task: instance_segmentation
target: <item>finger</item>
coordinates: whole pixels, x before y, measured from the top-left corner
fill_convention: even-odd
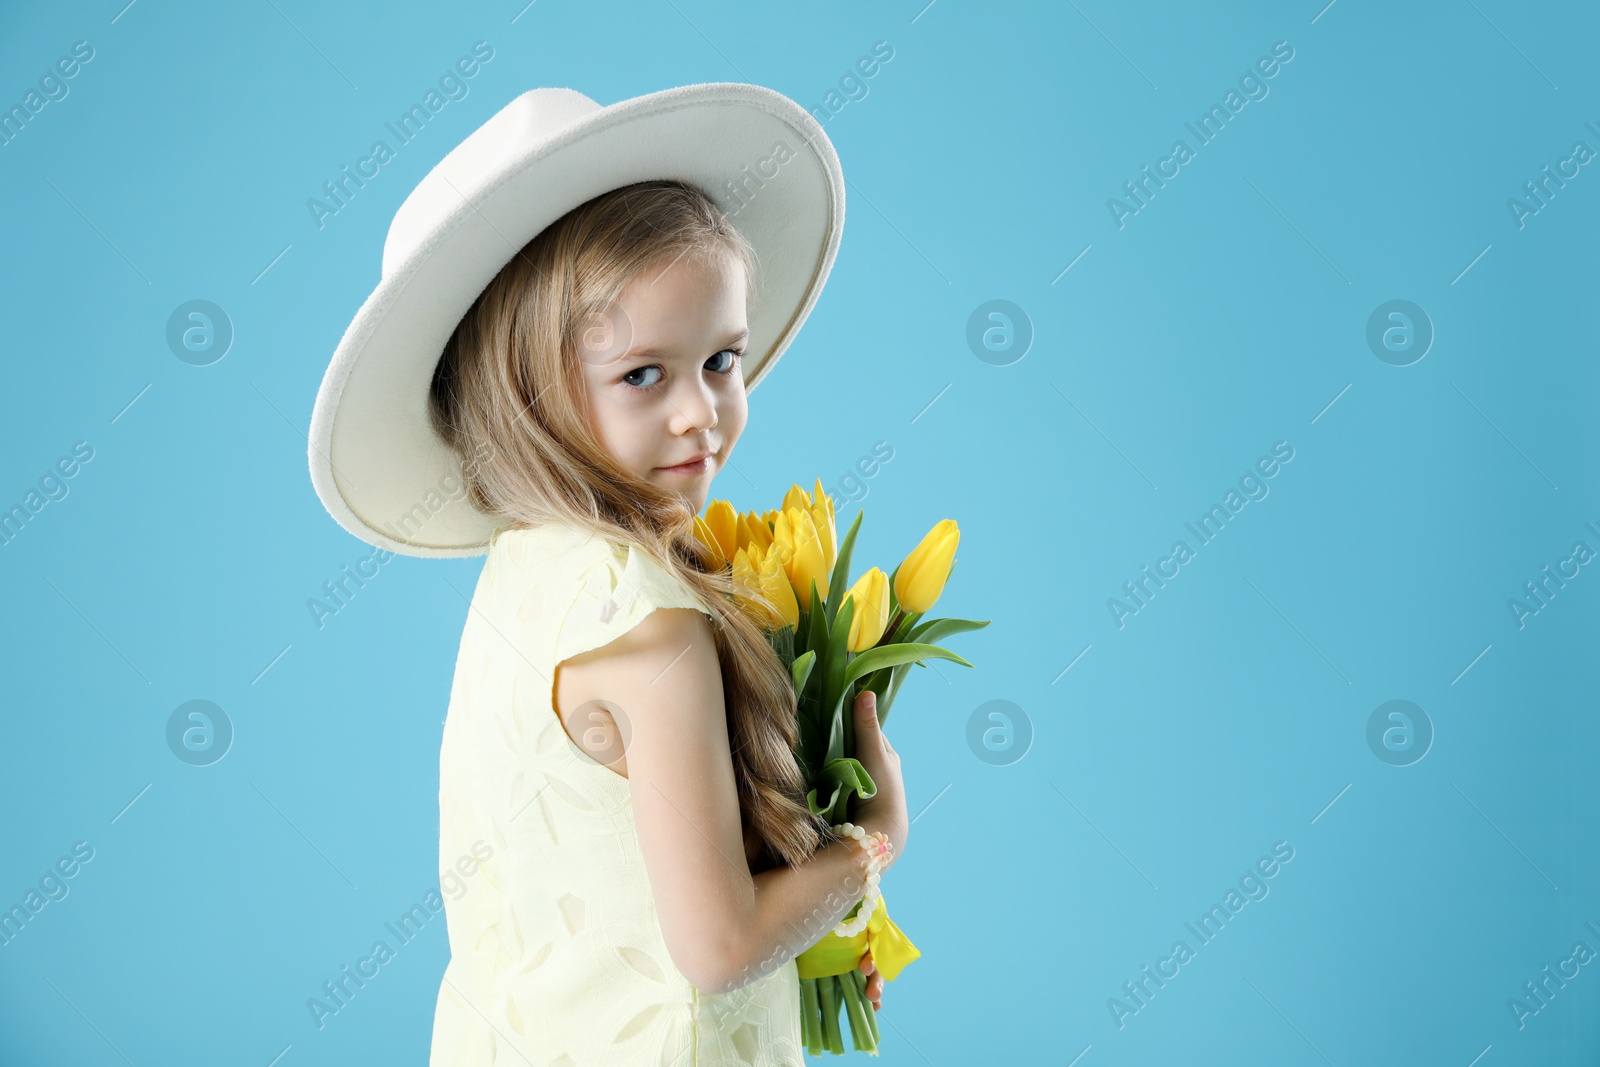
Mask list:
[[[878,729],[881,725],[878,720],[876,710],[877,697],[874,691],[865,690],[856,698],[855,707],[860,721],[867,729],[872,730]]]
[[[858,968],[862,973],[870,976],[876,970],[869,949],[862,957],[858,964]]]

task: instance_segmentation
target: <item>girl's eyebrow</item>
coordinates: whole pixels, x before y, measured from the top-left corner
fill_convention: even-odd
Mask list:
[[[651,347],[628,352],[617,362],[639,360],[658,360],[667,358],[669,354],[665,349]],[[731,347],[747,339],[749,335],[748,326],[725,335],[726,341],[724,348]]]

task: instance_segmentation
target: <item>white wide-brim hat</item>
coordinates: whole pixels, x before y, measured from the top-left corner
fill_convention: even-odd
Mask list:
[[[383,249],[381,278],[344,333],[321,383],[310,424],[308,456],[313,485],[325,508],[345,529],[368,543],[408,556],[443,557],[482,554],[500,520],[473,507],[464,491],[461,459],[433,429],[427,413],[432,376],[448,338],[482,290],[527,242],[568,211],[605,192],[648,179],[683,179],[708,194],[755,249],[761,279],[746,312],[750,331],[744,364],[747,393],[773,368],[809,313],[835,260],[844,222],[844,180],[836,152],[817,121],[801,106],[774,90],[746,83],[707,83],[668,89],[604,107],[571,88],[540,88],[515,98],[444,157],[408,195],[391,222]]]

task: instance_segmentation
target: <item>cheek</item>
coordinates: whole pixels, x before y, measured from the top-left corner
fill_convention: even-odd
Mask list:
[[[748,421],[748,402],[743,381],[735,383],[719,415],[724,427],[725,434],[730,438],[736,438],[742,432]]]
[[[611,445],[611,428],[615,420],[614,406],[610,404],[596,399],[591,399],[588,406],[587,414],[589,426],[594,436],[609,449]]]
[[[590,424],[593,433],[605,450],[625,466],[633,466],[639,457],[641,436],[638,413],[631,410],[626,402],[617,397],[602,397],[591,402],[589,410]]]

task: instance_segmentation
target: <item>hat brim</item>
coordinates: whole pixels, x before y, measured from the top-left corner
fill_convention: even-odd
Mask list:
[[[747,392],[770,372],[816,301],[839,247],[844,217],[844,182],[837,155],[818,122],[795,102],[769,88],[743,83],[710,83],[669,89],[601,108],[503,164],[499,174],[460,201],[378,284],[349,325],[324,376],[312,416],[308,452],[312,481],[324,506],[345,529],[368,543],[405,555],[439,558],[483,554],[497,521],[470,505],[460,479],[461,460],[432,429],[426,408],[437,359],[461,318],[500,269],[534,236],[570,210],[602,193],[637,182],[668,177],[691,182],[712,197],[754,248],[759,266],[758,293],[747,308],[750,334],[744,366]],[[788,158],[772,170],[780,144]]]

